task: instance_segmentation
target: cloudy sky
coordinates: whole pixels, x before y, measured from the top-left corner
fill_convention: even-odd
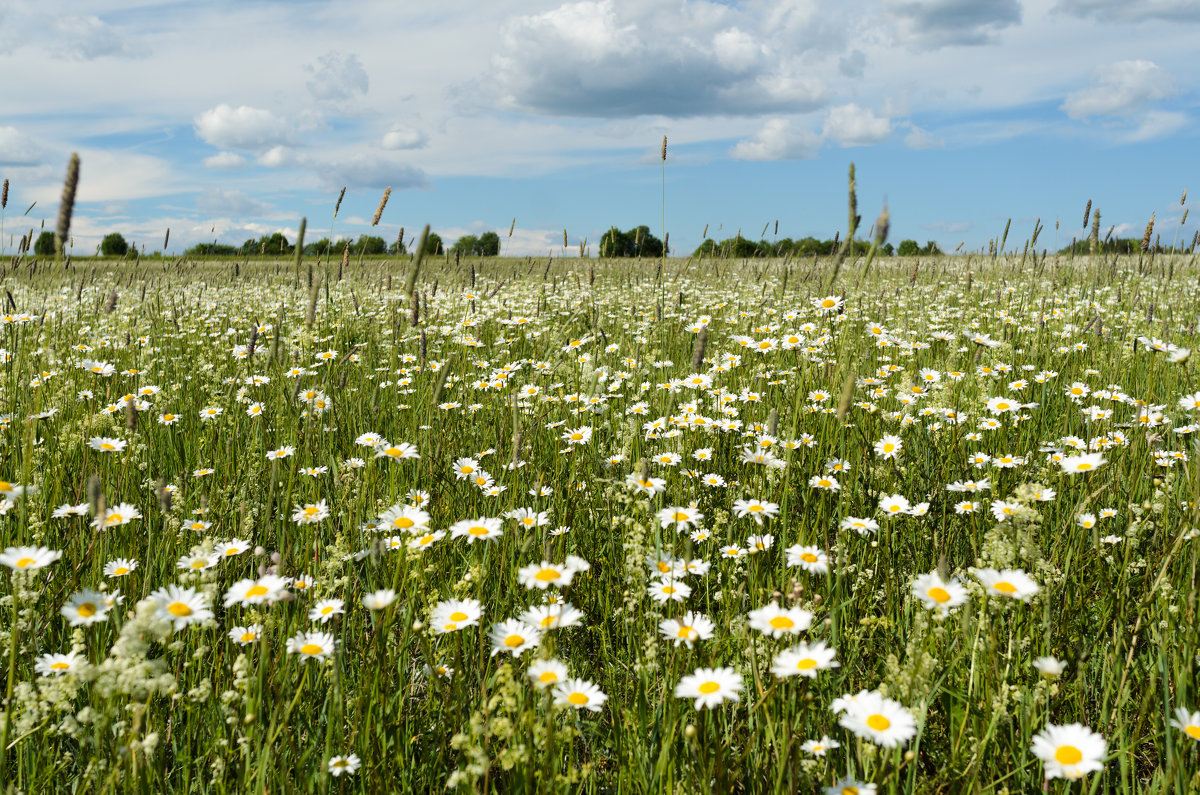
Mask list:
[[[1041,245],[1066,244],[1079,232],[1087,199],[1102,210],[1103,227],[1138,235],[1153,211],[1165,245],[1176,233],[1190,241],[1196,222],[1179,231],[1181,194],[1197,170],[1200,2],[1185,0],[556,0],[322,1],[0,0],[0,176],[12,181],[4,238],[53,221],[69,154],[78,151],[83,165],[74,231],[76,251],[89,252],[105,232],[117,231],[155,251],[170,227],[170,250],[211,239],[233,244],[278,229],[292,237],[303,215],[312,236],[364,233],[385,186],[394,189],[377,233],[390,240],[427,222],[446,239],[516,225],[508,253],[560,255],[564,227],[573,248],[611,226],[646,224],[661,235],[664,201],[659,145],[667,135],[665,222],[675,251],[696,246],[706,224],[712,237],[773,235],[830,237],[844,226],[847,164],[857,163],[859,207],[868,220],[888,201],[894,237],[979,248],[1013,219],[1013,238],[1026,238],[1039,217],[1045,226]],[[343,185],[348,194],[335,223],[332,206]]]

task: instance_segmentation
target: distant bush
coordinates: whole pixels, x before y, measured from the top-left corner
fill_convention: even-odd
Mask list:
[[[34,244],[34,254],[45,257],[54,256],[56,248],[55,235],[52,231],[42,231],[37,238]]]
[[[123,257],[129,252],[129,245],[121,234],[115,232],[107,235],[103,238],[100,247],[100,251],[103,256],[110,257]]]
[[[652,234],[648,226],[642,225],[622,233],[615,225],[601,236],[599,249],[601,257],[621,258],[636,257],[661,257],[666,253],[663,242]]]

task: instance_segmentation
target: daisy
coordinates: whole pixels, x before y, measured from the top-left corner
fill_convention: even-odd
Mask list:
[[[669,507],[658,511],[657,516],[663,529],[673,526],[678,533],[697,526],[704,519],[704,514],[694,507]]]
[[[1033,667],[1039,671],[1043,677],[1052,679],[1061,676],[1066,668],[1066,663],[1051,656],[1043,656],[1036,659],[1032,662]]]
[[[409,443],[401,443],[398,445],[390,444],[385,441],[375,447],[375,458],[385,457],[394,460],[398,460],[419,459],[420,457],[417,447]]]
[[[675,646],[684,645],[691,649],[697,640],[708,640],[713,636],[714,624],[708,617],[700,613],[688,612],[679,618],[664,619],[659,625],[660,634],[673,642]]]
[[[765,518],[771,518],[777,515],[779,510],[779,505],[775,503],[753,499],[741,499],[734,502],[733,509],[738,518],[749,516],[761,525]]]
[[[462,480],[469,478],[476,473],[479,467],[478,461],[470,458],[461,457],[455,460],[453,464],[453,468],[457,479]]]
[[[677,698],[693,699],[695,710],[716,707],[724,701],[739,701],[742,688],[742,677],[729,667],[720,668],[700,668],[682,678],[675,688],[674,693]]]
[[[492,644],[491,656],[504,652],[510,653],[515,657],[519,657],[523,652],[536,647],[540,644],[541,636],[540,629],[529,625],[522,621],[513,619],[508,619],[493,625],[489,638]]]
[[[227,542],[216,544],[215,551],[220,557],[226,558],[241,555],[250,549],[250,542],[241,539],[235,538]]]
[[[989,594],[997,593],[1026,602],[1039,591],[1039,586],[1021,570],[1012,570],[1008,569],[999,571],[989,568],[976,570],[974,574]]]
[[[845,705],[845,710],[839,720],[839,724],[859,737],[887,748],[893,748],[907,743],[916,733],[916,723],[911,713],[898,702],[884,697],[878,693],[867,691],[859,694]]]
[[[923,604],[928,609],[939,609],[944,612],[965,602],[967,598],[967,590],[956,580],[952,580],[947,584],[936,571],[916,577],[911,586],[911,591]]]
[[[89,589],[85,589],[72,595],[62,607],[61,614],[67,619],[71,626],[86,626],[106,621],[110,606],[106,603],[104,594]]]
[[[1078,779],[1087,773],[1103,770],[1108,745],[1101,735],[1078,723],[1065,725],[1049,724],[1032,739],[1031,752],[1045,763],[1045,779],[1061,778]]]
[[[556,706],[571,706],[577,710],[586,709],[592,712],[600,712],[608,697],[592,682],[582,679],[567,679],[554,687],[554,702]]]
[[[253,624],[246,626],[236,626],[230,629],[227,634],[233,642],[243,646],[256,642],[260,639],[263,628],[261,624]]]
[[[331,775],[335,777],[342,775],[353,775],[359,768],[361,764],[361,759],[354,753],[344,756],[335,756],[330,759],[328,763],[328,770]]]
[[[289,654],[299,654],[302,663],[311,659],[320,661],[331,657],[335,651],[336,641],[332,634],[325,632],[299,632],[287,641],[286,647]]]
[[[533,661],[526,674],[532,681],[535,687],[539,689],[545,689],[563,682],[568,676],[567,666],[559,660],[553,658],[549,659]]]
[[[408,543],[408,548],[416,550],[425,549],[440,540],[446,535],[445,531],[438,530],[426,532],[413,538]]]
[[[330,513],[326,500],[321,500],[313,504],[297,505],[292,516],[292,520],[302,525],[314,524],[323,520],[329,517]]]
[[[815,678],[819,670],[841,666],[836,659],[836,650],[828,647],[821,641],[811,646],[803,643],[778,654],[773,662],[772,671],[779,679],[798,675],[807,678]]]
[[[632,490],[638,493],[652,497],[663,490],[666,483],[665,479],[649,477],[640,477],[635,474],[629,474],[625,480],[625,485]]]
[[[430,624],[432,631],[437,635],[460,630],[478,624],[483,612],[482,604],[474,599],[457,600],[451,599],[440,603],[431,611]]]
[[[804,742],[801,747],[801,750],[814,756],[823,757],[829,751],[840,747],[840,743],[824,734],[819,740],[809,740]],[[841,795],[840,789],[837,795]]]
[[[159,608],[168,613],[176,631],[184,628],[191,624],[202,622],[213,617],[213,613],[208,604],[208,597],[192,588],[185,588],[175,585],[170,585],[152,592],[149,598],[155,602]]]
[[[105,528],[123,525],[133,520],[141,517],[140,511],[136,506],[126,503],[121,503],[114,507],[107,508],[103,517],[98,517],[90,524],[95,528]]]
[[[332,598],[319,601],[309,610],[308,617],[310,620],[326,624],[337,615],[344,614],[344,601],[340,599]]]
[[[892,435],[885,435],[881,440],[875,443],[874,450],[876,454],[885,459],[895,459],[902,450],[903,443],[900,437]]]
[[[132,559],[118,558],[105,564],[103,571],[104,576],[109,577],[119,577],[128,575],[138,567],[138,562]]]
[[[87,659],[73,652],[66,654],[47,654],[39,656],[35,661],[35,671],[39,676],[44,677],[64,674],[78,670],[87,665]]]
[[[590,441],[592,434],[593,428],[584,426],[573,429],[567,429],[562,432],[561,439],[571,445],[582,445],[586,444]]]
[[[573,569],[543,560],[540,564],[531,564],[518,570],[517,575],[519,581],[527,588],[532,589],[545,590],[550,586],[565,587],[569,586],[575,573]]]
[[[821,549],[815,546],[809,546],[793,545],[785,550],[788,567],[797,566],[812,574],[825,574],[828,570],[828,557]]]
[[[877,787],[874,783],[866,782],[861,782],[854,779],[845,778],[838,781],[832,786],[823,788],[825,795],[876,795],[877,791]],[[838,747],[836,743],[831,747]]]
[[[527,624],[545,631],[553,629],[563,629],[579,625],[584,618],[584,614],[569,603],[552,604],[530,607],[521,614],[520,619]]]
[[[1072,456],[1064,457],[1059,463],[1061,468],[1064,473],[1073,474],[1088,472],[1096,469],[1106,463],[1106,459],[1099,453],[1088,453],[1078,456]]]
[[[813,619],[813,614],[798,607],[783,609],[775,602],[749,612],[749,626],[754,629],[774,638],[797,634],[806,630],[810,627]]]
[[[879,530],[879,525],[876,520],[869,518],[845,517],[839,524],[839,529],[844,530],[853,530],[861,535],[868,535]]]
[[[375,611],[384,609],[393,603],[397,596],[396,592],[391,589],[381,589],[365,595],[362,600],[363,606],[370,610]]]
[[[548,525],[550,522],[549,513],[545,511],[539,512],[533,509],[525,508],[519,508],[508,512],[505,516],[516,521],[520,525],[526,529]]]
[[[766,551],[772,547],[774,542],[774,536],[769,533],[764,535],[752,535],[747,538],[747,552],[751,555]]]
[[[273,575],[265,575],[257,580],[251,579],[243,579],[238,581],[226,591],[223,602],[224,606],[228,607],[235,604],[246,605],[268,604],[278,600],[283,594],[288,582],[283,578]]]
[[[906,498],[900,495],[890,495],[880,499],[879,506],[879,510],[885,514],[890,516],[906,514],[910,511],[912,506]]]
[[[498,518],[480,518],[472,520],[463,520],[455,523],[448,529],[452,538],[465,538],[470,543],[483,540],[495,540],[504,534],[501,528],[502,520]]]
[[[92,449],[103,452],[119,452],[124,450],[129,442],[117,438],[99,437],[94,437],[89,440],[88,444]]]
[[[295,448],[292,446],[284,446],[267,452],[265,457],[269,460],[277,460],[292,456],[295,452]]]
[[[0,553],[0,563],[14,570],[33,570],[42,568],[60,559],[62,555],[62,551],[54,551],[44,547],[7,547],[2,555]]]
[[[1184,732],[1187,736],[1193,740],[1200,741],[1200,711],[1189,713],[1184,707],[1180,707],[1175,710],[1175,717],[1171,722],[1171,726]]]
[[[686,584],[672,579],[655,579],[648,588],[649,595],[657,602],[664,603],[670,601],[681,602],[690,596],[692,588]]]
[[[379,529],[400,530],[415,534],[421,531],[428,523],[430,518],[429,514],[421,509],[397,503],[381,515],[378,521]]]
[[[192,571],[199,571],[211,568],[217,565],[220,559],[219,555],[200,552],[181,556],[177,561],[176,565],[178,569]]]

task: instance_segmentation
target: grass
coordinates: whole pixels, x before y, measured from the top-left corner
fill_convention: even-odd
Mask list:
[[[850,779],[892,793],[1036,791],[1048,772],[1030,744],[1047,725],[1084,724],[1106,740],[1101,769],[1054,791],[1185,794],[1200,789],[1197,742],[1171,723],[1177,708],[1196,709],[1199,472],[1192,466],[1195,414],[1177,403],[1196,390],[1193,363],[1146,351],[1139,334],[1194,348],[1199,285],[1194,257],[1050,258],[1033,256],[874,260],[830,269],[820,261],[669,260],[661,263],[426,259],[412,288],[403,258],[338,264],[250,258],[236,262],[17,263],[4,277],[14,303],[4,323],[0,477],[36,489],[6,502],[2,546],[47,546],[62,558],[34,571],[1,570],[4,663],[3,781],[23,792],[815,791]],[[473,543],[447,536],[419,551],[362,526],[424,491],[431,530],[529,507],[550,521],[528,529],[505,517],[501,538]],[[915,732],[892,749],[843,728],[830,703],[861,690],[880,690],[911,714]],[[544,632],[536,649],[492,655],[491,628],[556,595],[583,612],[578,626]],[[608,696],[598,713],[557,705],[525,675],[532,661],[554,657]],[[697,668],[724,666],[742,677],[741,699],[699,711],[674,688]],[[657,603],[648,596],[657,560],[711,563],[684,602]],[[831,645],[840,664],[811,678],[773,676],[772,660],[799,640]],[[214,617],[175,630],[150,595],[175,583],[206,597]],[[312,579],[269,605],[222,605],[232,584],[272,574]],[[813,614],[807,633],[774,639],[750,627],[749,613],[775,601]],[[567,589],[526,589],[519,568],[572,555],[589,562]],[[933,571],[966,587],[964,604],[932,612],[911,592],[914,579]],[[1040,587],[1027,602],[984,591],[974,569],[1021,569]],[[101,622],[73,628],[59,611],[84,588],[119,597]],[[715,632],[689,649],[660,635],[659,621],[688,611],[707,614]],[[450,598],[478,599],[480,624],[435,635],[430,611]],[[1072,436],[1108,461],[1088,474],[1064,474],[1049,456],[1070,454]],[[312,630],[331,633],[337,646],[326,660],[287,651],[289,638]],[[728,432],[699,426],[646,434],[644,422],[697,415],[742,423]],[[661,526],[658,511],[694,505],[707,540]],[[420,458],[392,460],[355,441],[365,432],[416,445]],[[492,497],[455,472],[459,458],[471,457],[505,490]],[[829,556],[825,574],[786,564],[792,545],[815,545]],[[924,516],[881,516],[878,501],[891,494],[930,504]],[[203,569],[177,568],[181,557],[206,557],[233,538],[249,548]],[[122,502],[137,506],[141,518],[98,531],[89,524]],[[733,511],[747,497],[780,506],[762,526]],[[833,458],[848,463],[835,493],[809,485]],[[38,657],[75,651],[67,674],[39,676]],[[345,611],[322,625],[307,614],[321,599],[342,599]],[[626,486],[627,476],[664,478],[665,490],[650,497]],[[771,450],[786,468],[740,461],[745,445]],[[767,533],[768,548],[733,558],[721,549]],[[329,517],[299,525],[293,509],[325,500]],[[883,459],[872,447],[888,433],[903,439],[899,458]],[[705,391],[663,385],[697,371],[713,377]],[[1022,405],[979,429],[997,395]],[[366,610],[362,597],[385,588],[397,594],[386,609]],[[877,518],[876,533],[838,529],[846,517]],[[105,577],[104,565],[120,557],[139,562],[127,576]],[[239,646],[227,632],[260,623],[259,641]],[[1060,676],[1045,676],[1031,663],[1049,655],[1066,664]],[[333,777],[329,760],[355,753],[357,771]],[[826,735],[841,744],[820,757],[801,747]],[[1077,381],[1109,395],[1073,400],[1066,387]],[[945,486],[985,478],[991,489],[963,495]],[[113,453],[88,446],[97,436],[129,443]],[[564,429],[592,428],[587,444],[567,444]],[[701,322],[708,326],[700,368],[691,369]],[[1019,506],[1001,523],[988,508],[998,500]],[[110,377],[79,367],[84,359],[114,364]],[[846,299],[840,312],[814,307],[825,295]],[[121,403],[151,385],[143,411]],[[61,505],[79,505],[85,516],[51,517]],[[1113,414],[1093,422],[1081,410],[1093,404]],[[682,456],[676,467],[655,463],[667,451]]]

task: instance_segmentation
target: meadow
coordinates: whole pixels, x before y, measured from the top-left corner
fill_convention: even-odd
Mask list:
[[[8,792],[473,792],[1186,793],[1200,791],[1200,633],[1197,620],[1200,474],[1192,465],[1200,404],[1192,349],[1200,316],[1200,275],[1194,255],[1158,251],[1131,256],[984,254],[919,258],[687,259],[645,260],[385,258],[93,261],[20,258],[5,263],[0,434],[3,692],[0,773]]]

